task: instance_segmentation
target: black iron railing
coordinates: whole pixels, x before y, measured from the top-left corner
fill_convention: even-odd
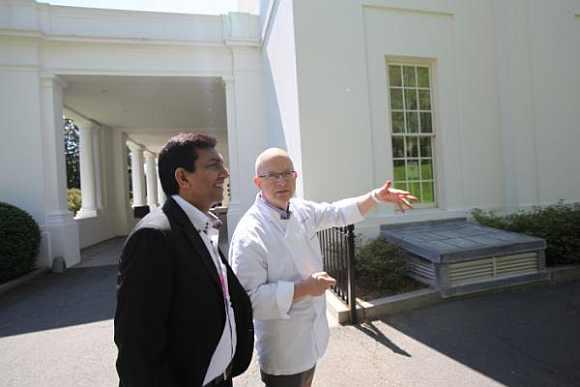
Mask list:
[[[354,225],[350,225],[343,227],[336,227],[324,230],[318,232],[323,259],[324,270],[330,275],[336,279],[336,285],[332,287],[333,292],[349,307],[350,311],[351,323],[356,324],[356,305],[355,284],[354,261],[355,244]]]

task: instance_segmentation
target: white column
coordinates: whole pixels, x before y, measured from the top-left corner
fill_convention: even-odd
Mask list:
[[[230,176],[230,191],[231,195],[227,213],[228,223],[228,233],[232,234],[239,220],[247,208],[251,206],[255,198],[255,188],[252,183],[255,159],[264,150],[266,143],[266,113],[263,106],[265,104],[261,88],[255,86],[262,83],[262,74],[258,71],[249,70],[245,66],[251,64],[247,51],[243,48],[231,48],[235,66],[241,66],[239,70],[234,69],[233,77],[226,76],[222,77],[225,87],[228,145]],[[251,133],[251,135],[244,136],[240,133]]]
[[[166,197],[165,192],[164,192],[160,181],[160,177],[158,171],[158,159],[156,159],[157,183],[158,202],[159,206],[162,206],[165,202],[167,198]]]
[[[134,219],[132,215],[132,209],[129,203],[129,177],[127,159],[128,161],[127,135],[119,129],[115,128],[112,132],[113,139],[112,144],[113,183],[113,188],[111,202],[112,206],[113,224],[115,228],[115,234],[119,236],[128,235],[134,225],[133,223]]]
[[[157,199],[157,174],[155,158],[156,156],[155,154],[149,151],[144,151],[146,166],[146,179],[147,201],[147,205],[152,209],[158,206]]]
[[[104,198],[105,194],[103,188],[104,176],[105,170],[103,163],[109,161],[103,159],[102,152],[106,150],[103,146],[105,127],[98,125],[93,132],[93,159],[95,175],[95,186],[96,208],[101,211],[104,207]]]
[[[67,209],[66,192],[66,172],[64,150],[63,90],[65,83],[53,74],[41,75],[41,116],[43,147],[43,168],[42,175],[45,181],[45,211],[46,221],[44,229],[48,239],[47,244],[51,245],[50,256],[46,257],[43,262],[38,263],[43,266],[50,266],[55,256],[62,256],[65,260],[68,267],[80,262],[80,255],[78,226],[73,218],[73,214]]]
[[[145,193],[144,188],[145,184],[144,177],[143,150],[142,146],[129,141],[127,144],[131,152],[132,181],[133,197],[133,207],[141,207],[146,205],[145,198]]]
[[[93,133],[97,130],[95,124],[89,123],[79,127],[79,150],[81,195],[82,203],[81,208],[77,214],[77,218],[81,218],[94,217],[98,215],[97,207],[96,184],[94,157],[94,146]]]

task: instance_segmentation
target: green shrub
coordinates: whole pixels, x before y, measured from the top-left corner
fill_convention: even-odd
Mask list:
[[[520,211],[516,213],[504,216],[500,216],[490,211],[483,211],[476,208],[472,213],[476,221],[483,225],[538,237],[545,239],[547,243],[546,254],[546,261],[548,266],[566,264],[580,264],[580,203],[566,204],[560,203],[546,207],[535,207],[528,211]]]
[[[0,202],[0,283],[5,282],[29,272],[34,268],[35,260],[38,253],[41,237],[39,227],[33,218],[26,212],[16,207],[9,204]]]
[[[72,212],[75,214],[80,210],[81,206],[81,193],[80,189],[76,188],[69,188],[67,191],[67,198],[68,210]]]
[[[361,246],[357,242],[355,265],[357,289],[357,297],[367,299],[414,290],[422,286],[417,282],[406,275],[407,270],[405,254],[403,250],[381,238],[377,238]]]

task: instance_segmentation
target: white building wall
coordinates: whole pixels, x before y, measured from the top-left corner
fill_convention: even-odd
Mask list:
[[[302,170],[305,197],[312,200],[331,200],[360,194],[373,188],[372,140],[364,45],[364,29],[361,21],[362,11],[358,2],[323,0],[314,2],[294,2],[296,37],[296,48],[300,129],[302,148]]]
[[[40,225],[44,223],[44,186],[42,164],[43,146],[41,133],[39,92],[40,88],[38,71],[11,68],[11,64],[5,63],[8,58],[4,55],[0,55],[0,86],[0,129],[3,138],[0,142],[0,200],[7,202],[28,210]],[[20,154],[26,153],[26,157],[15,158],[14,150],[17,146],[20,150]],[[0,39],[0,52],[6,52],[6,42]]]
[[[268,16],[263,18],[264,26],[263,39],[263,49],[265,96],[265,104],[267,113],[268,145],[287,149],[293,160],[295,169],[299,172],[299,178],[297,182],[297,196],[304,196],[302,170],[303,172],[303,147],[300,129],[300,115],[298,101],[298,92],[297,65],[295,41],[295,29],[293,3],[291,0],[262,2],[263,9],[269,10]]]
[[[228,104],[228,126],[227,152],[233,176],[231,229],[252,201],[256,190],[251,181],[255,156],[267,146],[287,147],[300,174],[297,195],[316,200],[330,200],[361,193],[393,177],[385,57],[431,64],[432,74],[438,192],[438,209],[419,209],[400,219],[385,205],[366,224],[371,228],[384,221],[432,219],[460,214],[471,207],[506,208],[553,203],[560,199],[579,201],[580,123],[580,0],[513,0],[509,1],[411,0],[308,1],[262,0],[260,18],[243,14],[208,16],[96,10],[45,5],[26,0],[0,2],[0,134],[0,199],[20,206],[30,212],[45,230],[61,175],[47,175],[43,168],[49,159],[53,168],[61,162],[46,152],[52,134],[47,132],[41,80],[64,74],[183,76],[221,77],[225,81]],[[126,161],[123,133],[107,129],[101,140],[100,198],[102,217],[82,220],[79,236],[81,247],[124,232],[134,224],[126,196],[127,172],[119,169]],[[44,241],[44,250],[65,251]],[[258,37],[264,38],[260,49]]]
[[[0,3],[0,127],[0,200],[18,205],[32,214],[44,230],[40,265],[47,266],[55,255],[72,255],[69,265],[79,260],[78,247],[84,247],[116,235],[125,235],[135,223],[128,206],[125,137],[116,129],[112,132],[107,128],[100,138],[100,163],[97,169],[99,216],[69,222],[65,213],[57,212],[46,203],[54,200],[64,170],[54,169],[61,164],[55,153],[56,145],[47,150],[47,144],[58,139],[51,133],[45,133],[48,113],[41,97],[41,77],[52,80],[55,75],[134,75],[204,77],[220,77],[232,86],[228,110],[232,112],[230,121],[236,134],[233,152],[228,152],[237,181],[232,231],[239,217],[254,199],[255,189],[251,181],[254,158],[265,146],[266,121],[263,103],[262,66],[258,41],[258,17],[236,13],[220,16],[186,15],[104,10],[51,6],[26,0],[13,0]],[[232,150],[229,137],[222,144]],[[71,246],[76,246],[76,252],[72,254]],[[52,223],[45,227],[48,218]],[[47,159],[52,165],[47,169]]]
[[[443,86],[438,79],[435,85],[437,93],[435,103],[449,100],[444,90],[448,93],[455,92],[458,106],[456,111],[451,110],[449,114],[456,117],[458,126],[456,143],[452,143],[440,150],[444,153],[455,151],[449,147],[458,147],[456,155],[449,157],[447,166],[460,168],[455,186],[441,186],[446,191],[460,189],[462,193],[462,202],[449,202],[449,208],[470,208],[475,207],[496,208],[504,206],[505,186],[504,182],[505,156],[503,152],[500,119],[498,109],[498,75],[496,55],[496,45],[494,39],[494,13],[490,2],[462,2],[458,1],[453,3],[454,8],[450,9],[453,14],[453,55],[455,64],[449,85]],[[439,171],[444,174],[446,165],[441,165]],[[439,129],[444,133],[447,128],[441,125]],[[445,201],[440,206],[445,208]]]
[[[533,108],[535,123],[537,175],[539,204],[547,204],[563,199],[569,201],[580,201],[580,175],[578,171],[580,163],[580,1],[576,0],[560,0],[555,3],[536,0],[530,2],[528,29],[530,52],[529,62],[532,75],[532,93],[534,100]]]
[[[256,48],[232,47],[231,52],[233,77],[226,79],[226,99],[228,114],[228,155],[231,166],[236,166],[230,168],[230,182],[232,199],[229,203],[228,214],[228,228],[230,237],[240,218],[255,200],[256,189],[253,182],[255,158],[265,148],[267,141],[267,127],[263,80],[263,68],[261,58]]]
[[[63,132],[56,132],[54,128],[62,125],[62,91],[63,83],[57,78],[41,71],[39,56],[40,43],[34,38],[2,36],[0,40],[0,131],[2,138],[0,145],[0,200],[21,207],[33,216],[41,228],[43,239],[37,263],[43,266],[50,265],[54,256],[64,256],[69,264],[76,263],[80,258],[78,250],[77,230],[71,214],[67,212],[64,191],[65,178],[64,171],[64,151]],[[62,153],[54,154],[60,148]]]
[[[460,214],[469,208],[509,208],[553,203],[559,199],[580,201],[580,180],[572,170],[579,164],[580,156],[575,150],[579,143],[580,91],[578,69],[580,62],[578,1],[561,0],[556,2],[529,1],[497,2],[363,0],[359,2],[343,1],[293,2],[295,35],[299,123],[305,196],[316,200],[337,198],[363,192],[393,176],[385,57],[431,64],[432,72],[439,210],[417,209],[405,219],[434,218]],[[380,220],[395,220],[386,207],[374,216]]]

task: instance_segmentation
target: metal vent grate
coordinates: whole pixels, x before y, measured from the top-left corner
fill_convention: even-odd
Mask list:
[[[496,275],[499,276],[517,274],[521,274],[534,273],[539,271],[538,253],[529,253],[498,257],[496,259]]]
[[[450,264],[448,269],[449,281],[452,286],[460,283],[484,280],[493,278],[494,268],[493,258],[485,258],[472,261]]]
[[[435,281],[435,272],[434,265],[429,261],[416,257],[408,257],[407,264],[407,270],[411,273],[417,276],[425,279],[429,281]]]
[[[497,257],[484,258],[473,261],[449,264],[449,281],[451,286],[454,286],[471,282],[475,282],[506,277],[510,276],[527,274],[539,272],[539,258],[537,252],[519,254]]]

